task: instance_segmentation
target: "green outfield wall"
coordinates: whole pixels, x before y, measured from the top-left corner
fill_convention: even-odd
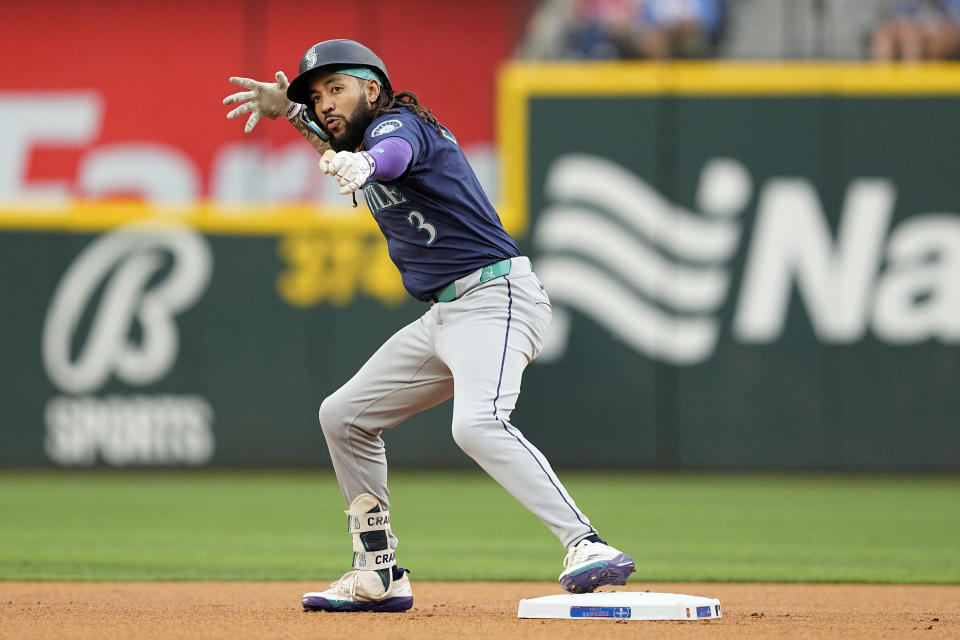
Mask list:
[[[556,466],[716,469],[960,470],[960,183],[956,176],[960,131],[960,67],[891,67],[803,65],[537,66],[505,68],[500,83],[501,212],[546,286],[554,305],[554,326],[541,359],[527,370],[515,422]],[[392,332],[424,311],[423,305],[406,298],[369,215],[363,211],[296,208],[221,209],[205,203],[181,209],[148,209],[132,204],[86,202],[55,210],[10,205],[0,210],[0,301],[2,305],[0,466],[261,466],[330,464],[315,415],[323,397],[345,381]],[[394,466],[472,466],[449,438],[450,404],[444,404],[384,434]]]

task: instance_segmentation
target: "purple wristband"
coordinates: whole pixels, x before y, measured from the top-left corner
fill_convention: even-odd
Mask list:
[[[409,142],[399,137],[389,137],[376,144],[369,151],[376,163],[376,168],[372,175],[376,180],[393,180],[402,175],[407,169],[413,157],[413,151]]]

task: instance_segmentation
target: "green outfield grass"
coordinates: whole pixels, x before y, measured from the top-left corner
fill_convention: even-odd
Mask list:
[[[790,581],[928,583],[960,583],[960,479],[947,477],[910,477],[761,475],[674,475],[561,473],[569,490],[609,542],[634,555],[639,567],[633,581]],[[0,580],[329,580],[340,576],[350,562],[350,542],[342,513],[344,503],[331,473],[96,473],[0,473]],[[565,551],[543,525],[489,478],[479,473],[396,473],[391,476],[393,526],[401,541],[397,559],[420,580],[555,580]]]

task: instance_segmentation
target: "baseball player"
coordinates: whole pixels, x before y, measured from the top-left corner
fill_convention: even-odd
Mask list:
[[[525,367],[539,354],[551,321],[551,304],[528,259],[506,232],[453,135],[409,92],[395,93],[383,60],[356,41],[339,39],[320,42],[307,51],[292,83],[279,71],[273,84],[242,78],[229,80],[247,90],[227,97],[224,104],[243,103],[227,115],[228,119],[251,113],[244,130],[249,133],[261,117],[286,117],[322,154],[320,170],[336,180],[343,195],[360,190],[383,235],[408,293],[429,306],[421,317],[391,336],[349,381],[322,402],[318,417],[346,504],[353,547],[353,568],[324,591],[303,594],[302,605],[307,610],[401,612],[412,607],[413,597],[407,571],[396,563],[397,538],[391,530],[385,449],[380,433],[453,396],[452,434],[457,445],[544,523],[568,549],[559,583],[570,593],[590,592],[602,585],[623,584],[634,569],[633,559],[603,541],[557,477],[542,453],[510,422]]]

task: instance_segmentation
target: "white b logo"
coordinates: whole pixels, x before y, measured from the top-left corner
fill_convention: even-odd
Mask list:
[[[45,320],[43,340],[43,359],[48,376],[64,393],[88,393],[101,387],[114,372],[120,380],[132,385],[148,385],[165,375],[176,360],[180,338],[174,316],[192,305],[206,289],[210,278],[212,261],[208,245],[201,236],[186,228],[133,225],[102,236],[88,246],[68,268],[56,290]],[[98,306],[90,315],[92,319],[85,343],[79,346],[76,358],[71,357],[72,345],[82,317],[99,289],[101,293]],[[131,329],[139,328],[139,345],[131,339]],[[164,269],[168,261],[166,254],[173,258],[169,270]],[[159,282],[152,282],[159,273],[165,274]]]

